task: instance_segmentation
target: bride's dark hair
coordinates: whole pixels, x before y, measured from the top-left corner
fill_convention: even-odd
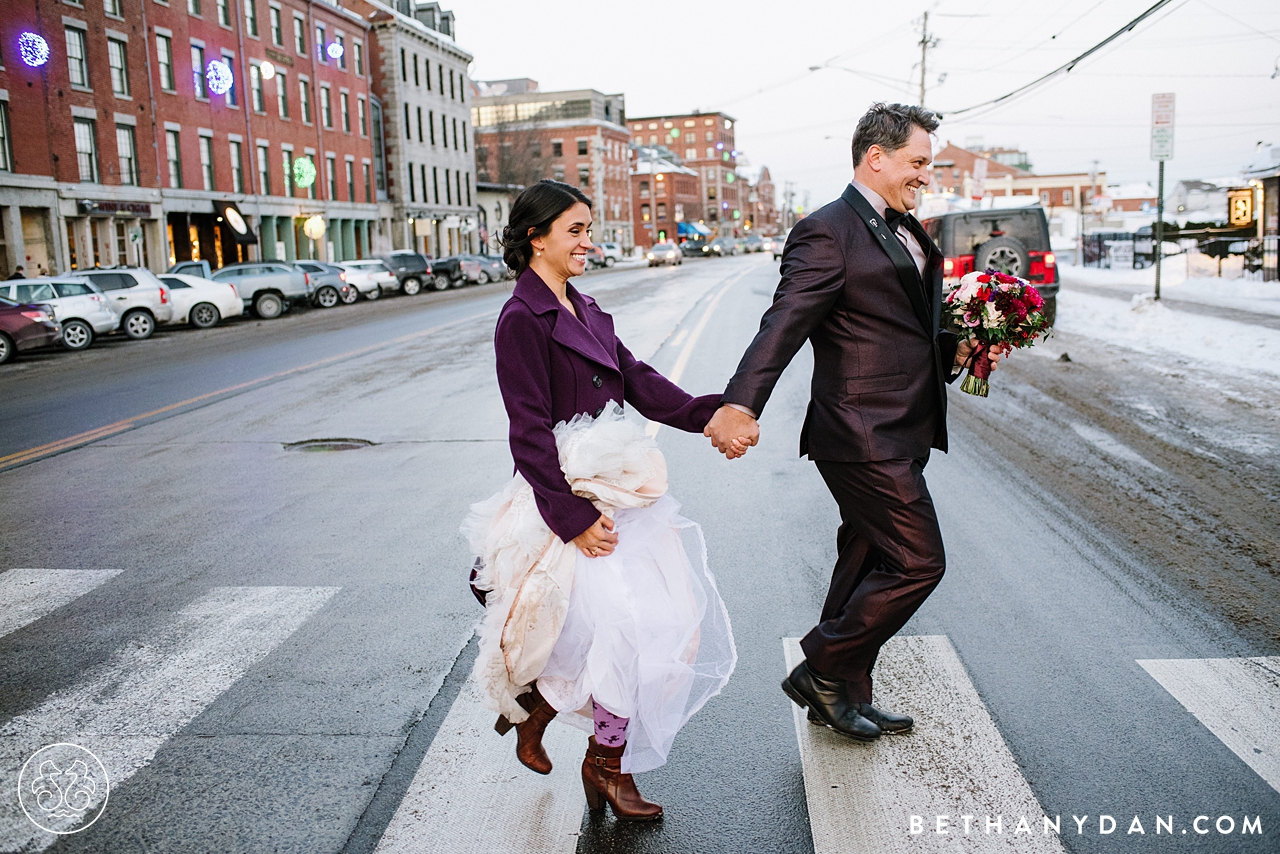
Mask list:
[[[555,220],[575,204],[582,203],[591,208],[592,204],[589,198],[578,189],[567,183],[551,180],[542,180],[524,190],[514,201],[510,210],[509,221],[503,230],[501,240],[504,261],[517,276],[526,270],[533,255],[532,239],[546,235]]]

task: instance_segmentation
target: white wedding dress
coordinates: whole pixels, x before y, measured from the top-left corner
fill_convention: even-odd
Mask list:
[[[481,650],[475,673],[484,675],[493,706],[508,711],[512,669],[526,665],[514,643],[551,650],[536,680],[541,694],[561,713],[557,719],[592,731],[591,699],[629,721],[622,772],[639,773],[664,765],[678,730],[727,683],[737,660],[728,614],[707,564],[701,527],[679,515],[679,503],[665,493],[665,464],[652,439],[616,409],[595,420],[583,416],[555,428],[561,464],[574,491],[592,498],[601,510],[614,518],[619,543],[611,555],[589,558],[555,538],[538,516],[527,484],[519,475],[499,494],[475,507],[464,528],[485,565],[476,586],[492,591],[481,635]],[[531,610],[537,613],[519,633],[511,631],[523,581],[512,554],[531,564],[533,556],[557,562],[563,582],[527,588],[552,591],[544,600],[567,595],[567,607],[553,617],[545,602]],[[623,485],[631,498],[644,482],[642,506],[609,506],[610,486]],[[546,644],[529,639],[534,633],[555,632],[559,632]],[[482,533],[502,531],[501,543],[482,537]]]

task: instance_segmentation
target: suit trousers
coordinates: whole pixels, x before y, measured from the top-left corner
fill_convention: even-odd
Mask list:
[[[838,556],[819,624],[802,639],[801,646],[811,667],[824,677],[846,681],[849,701],[856,703],[872,702],[872,671],[881,646],[902,628],[942,579],[945,568],[944,547],[933,503],[922,473],[928,457],[867,462],[816,461],[817,468],[839,506],[842,522],[837,538]]]

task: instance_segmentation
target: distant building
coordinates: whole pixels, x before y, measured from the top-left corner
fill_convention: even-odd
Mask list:
[[[523,79],[477,82],[476,91],[502,94],[478,94],[472,106],[472,119],[476,134],[476,170],[480,180],[491,183],[529,185],[547,177],[576,185],[594,201],[594,240],[617,242],[628,248],[635,244],[632,221],[629,134],[625,125],[625,97],[620,94],[607,95],[592,89],[541,92],[535,80]]]
[[[767,167],[761,167],[759,175],[754,182],[749,185],[746,213],[746,223],[751,232],[767,236],[777,234],[780,228],[781,215],[776,202],[776,189]]]
[[[1227,212],[1227,190],[1240,183],[1239,179],[1227,179],[1222,181],[1184,180],[1177,182],[1166,197],[1166,211],[1171,214],[1192,214],[1191,219],[1198,221],[1208,221],[1225,220]],[[1194,214],[1204,214],[1200,218]]]
[[[723,235],[741,233],[745,224],[747,189],[736,173],[738,152],[735,145],[734,118],[722,112],[704,113],[695,111],[691,113],[628,119],[628,126],[635,144],[652,147],[664,146],[680,158],[682,165],[699,172],[702,211],[695,217]]]
[[[1129,184],[1108,186],[1104,194],[1103,205],[1107,207],[1112,211],[1123,212],[1156,212],[1158,205],[1157,190],[1148,183],[1133,183]]]
[[[522,185],[513,184],[507,185],[481,181],[476,184],[477,192],[478,232],[481,248],[481,254],[501,256],[503,250],[500,242],[503,231],[509,220],[510,208],[516,197],[526,188]]]
[[[678,164],[666,149],[635,147],[631,174],[634,230],[636,246],[646,249],[656,243],[664,241],[709,236],[711,230],[697,222],[697,215],[701,210],[701,182],[697,171]]]

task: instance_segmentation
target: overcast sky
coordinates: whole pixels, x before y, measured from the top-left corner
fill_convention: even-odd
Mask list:
[[[1149,8],[1156,0],[958,0],[882,2],[819,0],[716,2],[564,2],[560,0],[454,0],[459,44],[475,54],[471,75],[480,80],[531,76],[545,90],[583,88],[625,93],[628,116],[721,109],[738,119],[736,143],[753,167],[767,164],[777,185],[792,180],[815,208],[838,195],[850,176],[849,140],[858,116],[875,100],[918,102],[921,12],[929,10],[929,27],[939,44],[928,52],[926,105],[945,114],[1009,93],[1082,53]],[[1151,94],[1177,94],[1175,159],[1166,164],[1166,188],[1180,178],[1211,178],[1236,174],[1253,157],[1258,141],[1280,142],[1280,77],[1270,78],[1280,62],[1280,4],[1274,0],[1176,0],[1064,76],[998,110],[944,120],[937,139],[962,144],[975,140],[1027,150],[1036,172],[1087,171],[1095,158],[1111,183],[1156,180],[1156,164],[1148,158]],[[808,71],[812,65],[842,66],[858,74],[840,70]]]

